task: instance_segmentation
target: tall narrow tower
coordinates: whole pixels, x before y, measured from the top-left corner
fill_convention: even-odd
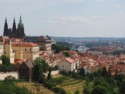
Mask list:
[[[18,38],[23,38],[25,35],[24,30],[24,26],[22,22],[22,17],[20,15],[20,18],[18,26],[18,30],[17,34]]]
[[[14,19],[12,29],[12,34],[14,35],[12,35],[15,39],[17,35],[17,33],[16,24],[15,19],[14,17]]]
[[[5,19],[4,30],[3,36],[4,34],[4,36],[8,36],[8,28],[7,19]]]

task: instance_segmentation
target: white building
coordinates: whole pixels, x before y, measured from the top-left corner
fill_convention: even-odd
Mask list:
[[[57,64],[57,65],[59,69],[59,71],[64,71],[68,72],[71,71],[75,71],[77,67],[77,65],[75,61],[76,60],[74,60],[70,58],[66,58],[64,59]]]

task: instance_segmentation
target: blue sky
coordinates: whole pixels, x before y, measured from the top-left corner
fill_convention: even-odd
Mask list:
[[[66,36],[87,37],[125,37],[125,0],[0,0],[0,35],[4,34],[3,33],[3,29],[5,18],[6,16],[7,18],[9,27],[12,27],[13,20],[14,16],[17,24],[19,21],[19,17],[21,13],[23,20],[23,22],[25,27],[25,31],[26,35],[43,35],[62,36]]]

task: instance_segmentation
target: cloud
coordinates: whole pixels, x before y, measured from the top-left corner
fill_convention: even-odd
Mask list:
[[[86,0],[46,0],[48,2],[72,2],[73,3],[78,2],[82,2]],[[43,1],[44,1],[44,0],[43,0]]]
[[[125,8],[125,4],[114,4],[113,7],[116,8]]]
[[[0,5],[3,1],[5,0],[0,0]]]
[[[46,21],[49,23],[56,23],[54,24],[59,23],[65,24],[70,23],[84,24],[94,24],[93,20],[92,22],[92,17],[90,18],[91,17],[77,16],[56,16],[54,17],[53,18],[53,19]]]
[[[63,1],[75,3],[78,2],[82,2],[86,0],[65,0]]]

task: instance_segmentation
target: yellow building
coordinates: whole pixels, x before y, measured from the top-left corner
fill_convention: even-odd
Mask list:
[[[10,37],[2,36],[0,38],[0,56],[4,55],[10,58],[10,63],[14,64],[14,63],[15,57],[14,59],[15,56],[14,51],[13,53],[11,41],[9,38]],[[0,64],[2,64],[2,61],[0,61]]]
[[[2,56],[4,52],[4,48],[3,50],[4,46],[3,39],[4,38],[0,37],[0,56]]]
[[[10,39],[5,39],[4,46],[4,55],[10,58],[10,63],[14,64],[15,58],[15,54],[12,49],[12,44]]]
[[[35,60],[38,56],[39,58],[39,46],[37,44],[31,43],[22,42],[18,43],[14,43],[12,44],[12,48],[15,53],[15,60],[24,59],[28,59]]]
[[[10,63],[15,64],[13,63],[17,63],[14,61],[17,61],[22,60],[22,61],[27,59],[34,60],[38,57],[39,57],[39,52],[40,48],[39,45],[38,45],[34,43],[21,42],[21,40],[17,39],[10,39],[9,37],[3,36],[1,37],[0,38],[0,56],[4,55],[10,58]],[[2,61],[0,61],[0,64],[2,64]]]

